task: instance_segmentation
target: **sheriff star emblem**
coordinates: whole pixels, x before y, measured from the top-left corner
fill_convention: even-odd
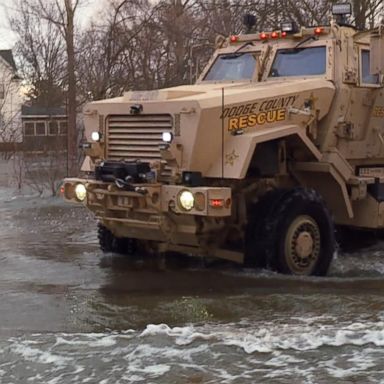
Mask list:
[[[226,158],[225,164],[233,166],[235,161],[239,158],[239,155],[236,154],[235,150],[232,150],[232,152],[227,154],[226,153],[225,160]]]

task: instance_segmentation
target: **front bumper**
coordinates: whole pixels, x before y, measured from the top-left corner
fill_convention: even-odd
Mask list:
[[[205,229],[198,222],[198,217],[217,222],[216,229],[219,230],[224,224],[224,218],[231,216],[232,206],[231,189],[226,187],[187,187],[179,185],[166,185],[158,183],[152,184],[133,184],[132,186],[136,191],[119,189],[114,183],[90,179],[70,178],[64,180],[63,189],[63,196],[65,200],[72,202],[80,202],[77,198],[75,192],[76,185],[83,184],[86,189],[86,196],[82,203],[95,214],[96,218],[105,224],[117,237],[128,237],[180,244],[199,245],[198,235],[204,236]],[[186,190],[190,191],[195,198],[195,205],[189,210],[184,210],[179,201],[180,194]],[[212,225],[208,226],[212,230]]]

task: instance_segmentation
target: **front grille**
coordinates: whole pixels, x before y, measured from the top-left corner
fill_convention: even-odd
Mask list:
[[[113,160],[138,160],[151,162],[161,159],[159,146],[162,142],[162,133],[168,131],[172,131],[172,117],[168,114],[155,114],[151,115],[140,114],[136,115],[113,115],[108,117],[107,122],[107,158]]]

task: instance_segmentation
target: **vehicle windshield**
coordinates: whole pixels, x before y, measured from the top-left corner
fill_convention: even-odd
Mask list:
[[[325,45],[320,47],[282,49],[277,51],[270,73],[269,77],[303,76],[310,75],[318,75],[325,74],[326,70],[326,49]]]
[[[257,62],[256,53],[235,53],[219,55],[213,64],[204,78],[204,81],[220,81],[251,80],[255,71]]]

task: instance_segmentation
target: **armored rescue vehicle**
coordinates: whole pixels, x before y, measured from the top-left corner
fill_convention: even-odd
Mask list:
[[[384,28],[380,26],[370,31],[359,31],[347,24],[345,15],[351,12],[350,4],[338,4],[333,7],[333,16],[329,26],[299,27],[290,22],[283,23],[278,30],[246,33],[217,40],[217,49],[196,84],[152,91],[127,92],[121,97],[89,103],[84,110],[86,143],[82,177],[65,179],[63,191],[65,200],[81,202],[99,219],[99,238],[102,251],[129,253],[142,249],[163,253],[170,251],[199,256],[216,257],[256,266],[267,266],[282,273],[302,275],[325,275],[335,250],[335,225],[374,230],[384,227]]]

